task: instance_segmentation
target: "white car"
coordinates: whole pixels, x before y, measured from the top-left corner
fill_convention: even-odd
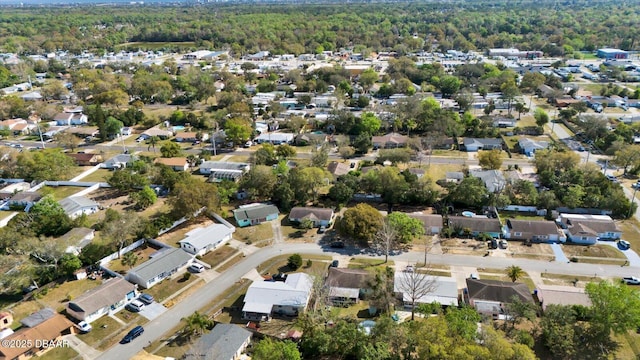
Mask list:
[[[630,285],[640,285],[640,279],[639,279],[636,277],[631,276],[629,277],[625,277],[622,279],[625,284]]]
[[[126,306],[128,310],[132,311],[133,312],[139,312],[146,306],[141,301],[137,300],[133,300]]]
[[[503,249],[507,249],[508,247],[508,242],[505,240],[503,239],[499,241],[499,247]]]
[[[88,323],[86,321],[82,321],[78,323],[77,326],[80,330],[83,333],[87,333],[91,331],[92,330],[92,326]]]
[[[189,271],[196,273],[200,273],[204,271],[205,271],[205,267],[202,265],[198,263],[194,263],[189,266]]]

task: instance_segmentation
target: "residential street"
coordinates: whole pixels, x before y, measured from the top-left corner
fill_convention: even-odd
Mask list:
[[[360,250],[348,249],[343,249],[337,252],[322,248],[316,244],[283,243],[258,250],[227,270],[192,294],[187,301],[180,302],[155,319],[145,325],[145,331],[142,336],[130,343],[125,345],[118,344],[103,353],[99,358],[107,360],[118,359],[129,359],[150,342],[168,335],[167,332],[177,325],[181,318],[191,315],[196,310],[205,306],[235,284],[244,275],[260,264],[275,256],[294,253],[356,256],[360,254]],[[622,267],[614,265],[602,265],[579,263],[566,263],[542,261],[525,259],[517,259],[517,263],[523,270],[532,272],[605,277],[622,277],[637,273],[640,269],[636,267]],[[436,254],[429,254],[428,259],[429,263],[463,267],[488,268],[504,268],[514,264],[515,260],[511,258],[467,256],[462,255]],[[393,259],[413,263],[423,262],[424,258],[424,252],[410,252],[390,257]],[[382,259],[384,256],[375,256],[363,255]]]

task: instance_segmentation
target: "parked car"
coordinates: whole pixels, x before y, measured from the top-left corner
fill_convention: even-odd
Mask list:
[[[620,240],[618,243],[618,247],[623,250],[625,250],[629,249],[631,245],[628,241],[624,240]]]
[[[319,227],[318,232],[320,234],[325,233],[326,231],[326,226],[323,225]]]
[[[144,328],[141,326],[137,326],[132,329],[132,330],[128,332],[125,336],[120,342],[122,344],[130,343],[131,341],[140,336],[144,332]]]
[[[141,301],[137,300],[134,300],[125,306],[130,311],[135,312],[139,312],[143,309],[145,305]]]
[[[336,269],[339,265],[339,261],[337,260],[333,260],[330,266],[331,267],[336,267]]]
[[[204,270],[205,272],[205,267],[202,265],[198,263],[192,263],[188,268],[189,271],[196,273],[202,273]]]
[[[148,305],[154,302],[154,300],[153,296],[145,293],[144,293],[139,296],[139,300],[145,304]]]
[[[640,285],[640,279],[639,279],[636,277],[631,276],[629,277],[623,277],[622,280],[625,284],[630,285]]]
[[[505,249],[507,249],[508,245],[507,241],[503,239],[499,241],[499,244],[500,248]]]
[[[88,323],[86,321],[82,321],[78,323],[77,326],[81,333],[87,333],[91,331],[92,330],[92,326]]]
[[[630,186],[634,189],[640,189],[640,182],[637,182],[631,185],[633,186]]]

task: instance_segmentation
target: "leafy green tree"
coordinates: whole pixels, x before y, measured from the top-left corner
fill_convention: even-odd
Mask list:
[[[549,121],[549,115],[544,110],[540,108],[536,108],[535,112],[534,113],[534,118],[536,122],[537,125],[541,127],[548,123]]]
[[[258,342],[253,346],[253,351],[252,358],[258,360],[301,360],[301,356],[296,344],[288,340],[282,341],[272,340],[269,336]]]
[[[566,306],[554,304],[549,304],[546,308],[540,324],[541,331],[544,344],[556,358],[565,359],[573,359],[578,351],[577,330],[581,325],[577,323],[574,311],[570,306]]]
[[[511,114],[513,100],[520,94],[519,90],[513,79],[509,79],[503,83],[500,87],[502,94],[502,98],[507,101],[508,107],[508,113]]]
[[[337,202],[340,204],[345,204],[349,202],[352,198],[354,194],[354,190],[350,187],[342,182],[338,182],[329,189],[328,197],[332,200]]]
[[[194,336],[202,334],[207,330],[213,327],[213,321],[208,318],[207,316],[196,311],[191,315],[183,319],[186,323],[182,331],[181,335],[189,339]]]
[[[425,233],[424,225],[420,220],[413,218],[403,212],[393,212],[387,216],[387,219],[392,228],[396,231],[398,241],[403,244],[410,244],[414,240],[423,236]]]
[[[614,164],[624,169],[624,175],[626,175],[630,167],[635,168],[640,168],[640,145],[627,145],[616,151],[612,161]]]
[[[146,185],[139,191],[131,195],[132,199],[136,202],[136,207],[140,209],[145,209],[154,204],[157,200],[157,195],[153,189]]]
[[[37,235],[52,236],[60,236],[67,232],[71,229],[71,220],[65,212],[61,205],[51,196],[47,195],[32,206],[29,212],[30,218],[32,219],[31,226]]]
[[[508,267],[505,269],[507,276],[512,280],[510,281],[515,282],[519,279],[525,275],[525,273],[523,269],[516,265],[512,265]]]
[[[358,134],[361,134],[365,133],[371,135],[375,135],[379,130],[382,124],[380,119],[374,114],[370,112],[367,112],[361,115],[360,122],[358,126],[359,130]]]
[[[455,76],[444,76],[439,83],[439,87],[443,97],[448,98],[454,94],[457,93],[461,86],[461,81]]]
[[[528,72],[524,74],[520,83],[520,87],[523,91],[528,93],[535,92],[540,86],[544,84],[546,79],[544,75],[540,73],[536,72]]]
[[[340,234],[354,239],[365,245],[372,241],[375,235],[382,226],[383,218],[379,211],[367,204],[362,204],[362,203],[346,210],[343,215],[337,223],[337,229]]]
[[[244,189],[248,194],[250,198],[256,200],[269,199],[273,196],[275,187],[277,186],[277,177],[270,166],[262,165],[255,165],[242,177],[240,184],[240,188]]]
[[[323,146],[319,148],[321,149],[317,149],[312,152],[311,160],[311,164],[310,165],[314,167],[324,168],[326,165],[328,161],[329,157],[329,151],[327,147]]]
[[[362,133],[362,134],[357,135],[355,139],[353,141],[352,145],[356,151],[357,154],[365,154],[372,148],[373,144],[370,135],[366,133]]]
[[[106,134],[107,138],[112,138],[117,135],[120,134],[121,130],[124,126],[124,124],[119,120],[111,116],[110,116],[106,119],[104,127]]]
[[[355,149],[351,146],[341,146],[340,148],[339,146],[338,152],[343,159],[345,160],[349,159],[353,157],[355,153]]]
[[[275,147],[269,143],[263,143],[261,147],[254,152],[253,156],[254,160],[257,165],[272,165],[278,163],[278,158]]]
[[[631,329],[637,329],[640,325],[640,293],[622,283],[613,283],[606,281],[602,281],[598,283],[588,283],[585,290],[591,301],[589,326],[590,332],[596,335],[595,337],[605,340],[610,338],[611,331],[617,334],[623,333]]]
[[[302,203],[310,200],[314,201],[317,200],[318,192],[319,188],[325,184],[331,177],[327,170],[316,167],[309,167],[300,169],[296,168],[291,170],[289,177],[289,183],[293,191],[294,191],[296,200]]]
[[[476,207],[480,207],[487,201],[489,193],[481,179],[474,177],[466,177],[457,185],[456,185],[449,191],[448,200],[454,203],[462,204],[463,206]]]
[[[129,267],[130,269],[134,267],[138,261],[138,256],[133,251],[129,251],[122,256],[121,261],[122,265],[125,266]]]
[[[40,151],[35,151],[21,152],[17,157],[16,165],[17,167],[17,176],[28,181],[34,180],[38,181],[51,180],[64,180],[75,166],[74,160],[66,155],[59,149],[44,149]]]
[[[82,267],[82,263],[80,259],[74,254],[67,253],[62,256],[59,262],[60,268],[61,273],[67,276],[71,276],[74,272]]]
[[[178,157],[182,155],[182,149],[178,143],[167,141],[162,145],[160,149],[162,157],[167,158]]]
[[[302,257],[298,254],[292,254],[292,255],[288,257],[287,263],[287,267],[293,271],[294,271],[301,267],[303,262],[303,261]]]
[[[399,148],[397,149],[382,149],[378,151],[378,156],[376,160],[377,163],[383,163],[386,161],[388,161],[395,165],[399,163],[408,163],[411,159],[411,151],[406,148]]]
[[[243,144],[250,139],[252,133],[252,129],[251,125],[249,121],[245,119],[237,117],[234,117],[225,121],[224,126],[225,134],[228,140],[232,141],[236,145]]]
[[[138,173],[126,168],[125,169],[115,170],[107,179],[107,183],[115,189],[123,193],[127,193],[137,188],[149,186],[149,179],[143,174]]]
[[[74,134],[67,132],[60,132],[54,135],[54,140],[65,148],[70,150],[72,153],[77,148],[82,141],[79,137]]]
[[[366,92],[368,92],[371,88],[378,80],[379,75],[372,69],[371,68],[366,70],[359,76],[359,82],[365,91]]]
[[[483,150],[478,153],[478,157],[479,165],[485,170],[498,170],[502,165],[502,155],[501,150],[495,149],[491,150]]]
[[[481,315],[473,308],[468,306],[464,306],[460,308],[452,307],[447,307],[445,314],[445,319],[449,327],[455,335],[457,334],[467,341],[474,341],[477,337],[477,325],[481,320]]]
[[[218,192],[216,186],[210,183],[203,182],[193,177],[189,177],[177,184],[169,196],[168,202],[176,219],[184,216],[191,219],[200,209],[205,208],[209,211],[214,212],[218,210],[220,202]]]
[[[284,145],[279,145],[276,149],[276,153],[277,157],[283,159],[287,159],[292,158],[296,156],[296,149],[291,146],[287,144],[282,144]]]

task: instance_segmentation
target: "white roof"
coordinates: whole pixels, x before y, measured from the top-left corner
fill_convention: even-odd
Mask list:
[[[565,219],[586,220],[608,221],[613,221],[613,220],[610,216],[606,215],[597,215],[581,214],[577,214],[561,213],[560,216]]]
[[[218,243],[234,232],[236,228],[231,228],[221,224],[213,224],[205,228],[198,228],[187,233],[187,237],[184,239],[179,241],[180,244],[185,243],[191,244],[194,248],[199,249],[207,247],[208,245]]]
[[[356,298],[360,297],[359,296],[359,289],[350,288],[336,287],[331,287],[329,292],[329,296],[332,297]]]
[[[433,276],[425,274],[412,274],[409,276],[423,276],[434,280],[433,291],[417,300],[416,303],[425,303],[427,304],[437,302],[442,305],[458,306],[458,288],[456,279],[451,277]],[[399,287],[402,277],[405,276],[402,272],[396,272],[394,276],[394,292],[402,293],[402,291]],[[411,298],[403,293],[403,299],[406,302],[411,302]]]
[[[256,140],[269,141],[285,141],[289,142],[293,140],[295,134],[291,133],[279,133],[273,132],[271,133],[266,133],[260,134],[257,138],[256,136]]]
[[[262,281],[253,282],[248,289],[244,299],[245,303],[243,311],[266,313],[270,313],[273,305],[306,306],[312,289],[313,281],[309,275],[304,273],[295,273],[289,275],[285,282]],[[250,309],[256,309],[269,310],[264,312],[252,310]]]

